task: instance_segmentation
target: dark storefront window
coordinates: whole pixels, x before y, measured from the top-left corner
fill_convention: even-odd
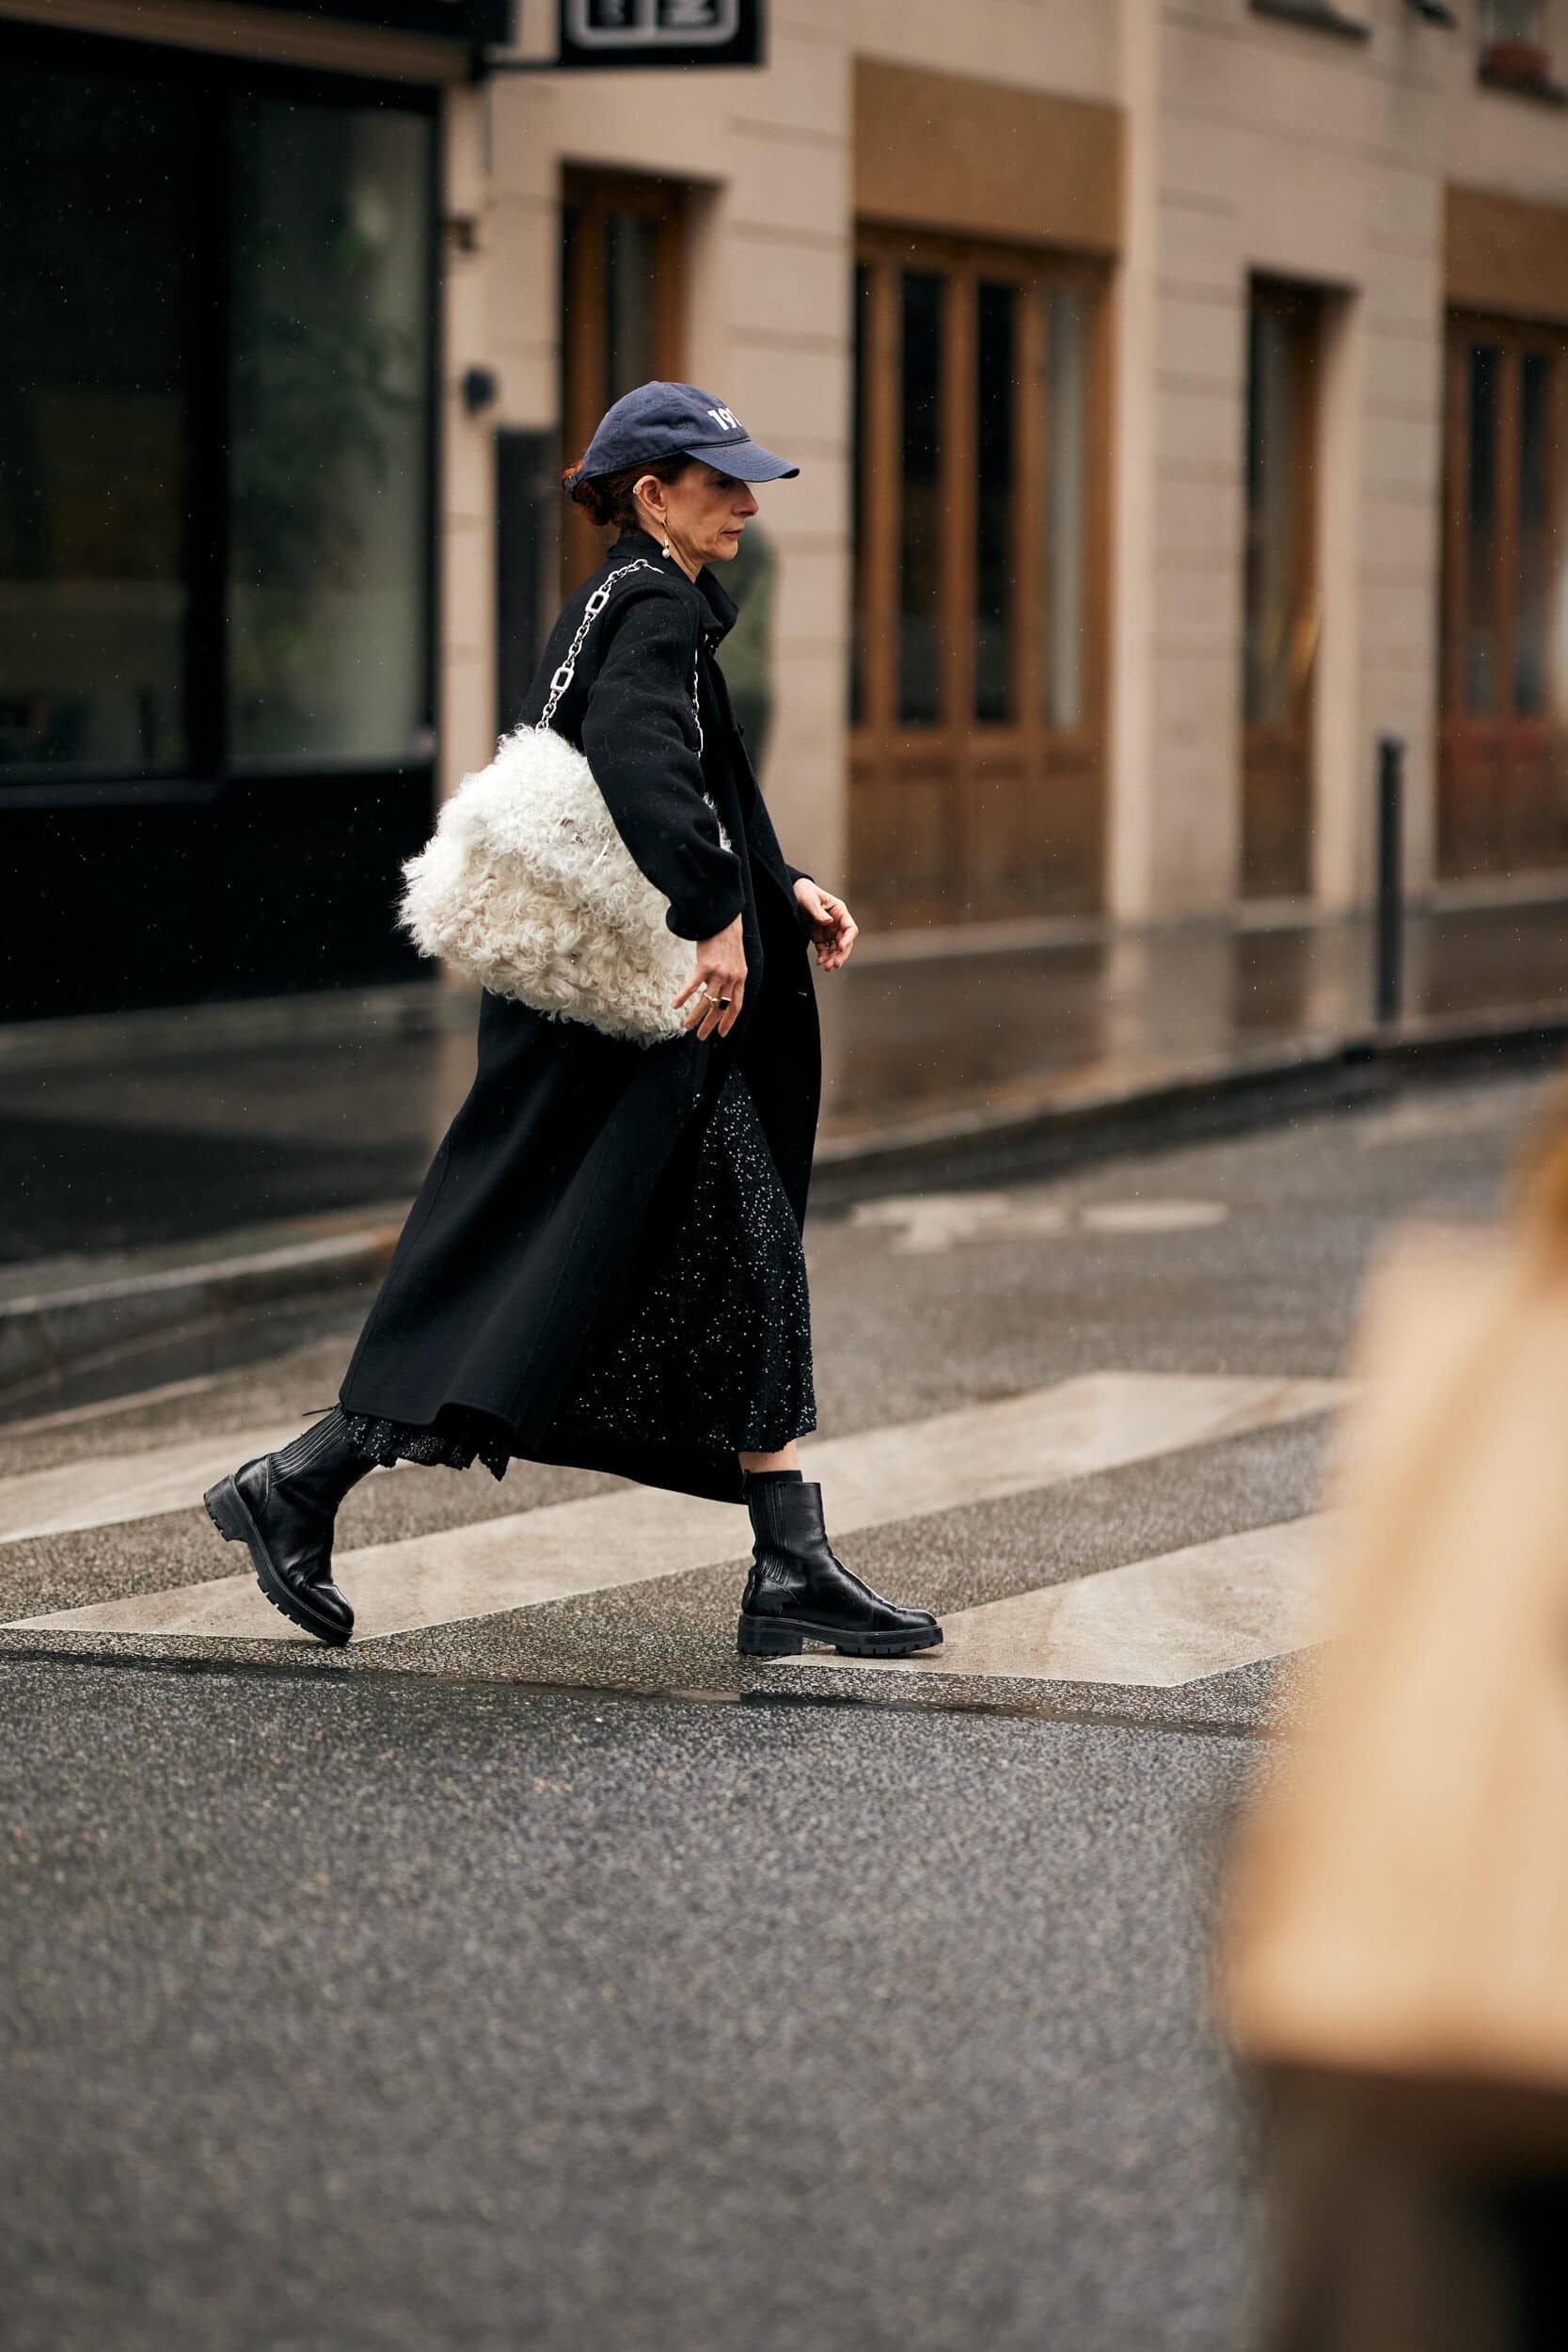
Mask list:
[[[186,645],[190,603],[188,529],[198,260],[189,230],[199,200],[198,130],[189,92],[155,83],[15,68],[0,72],[0,265],[8,353],[0,373],[0,761],[11,778],[111,771],[136,778],[184,770],[191,752]]]
[[[8,342],[0,402],[0,863],[28,878],[33,897],[10,915],[1,1010],[39,1011],[309,985],[407,968],[389,919],[388,857],[428,828],[434,753],[430,595],[433,462],[435,99],[431,93],[0,27],[0,303]],[[71,906],[89,938],[67,953],[57,918]],[[388,845],[365,859],[364,831]]]
[[[426,640],[425,451],[428,434],[428,120],[388,109],[330,109],[249,97],[236,103],[231,152],[233,234],[231,488],[229,574],[229,741],[237,762],[395,762],[419,755],[428,712],[422,665],[408,656]]]

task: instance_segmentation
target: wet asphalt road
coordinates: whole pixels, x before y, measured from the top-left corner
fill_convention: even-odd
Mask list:
[[[1215,1820],[1245,1778],[1245,1741],[1165,1734],[1153,1759],[1138,1733],[819,1707],[670,1707],[490,1691],[32,1666],[11,1670],[8,1740],[25,1747],[34,1794],[12,1816],[10,1966],[23,1992],[6,2233],[22,2289],[6,2331],[14,2352],[86,2347],[596,2347],[1210,2345],[1243,2280],[1246,2169],[1227,2067],[1202,2026]]]
[[[0,1756],[6,1831],[6,2214],[0,2288],[11,2352],[495,2348],[673,2352],[1208,2352],[1243,2343],[1255,2253],[1257,2151],[1248,2099],[1211,2027],[1207,1977],[1226,1823],[1256,1768],[1291,1670],[1251,1665],[1169,1692],[1036,1683],[897,1692],[852,1671],[722,1678],[734,1573],[706,1569],[661,1585],[410,1636],[398,1671],[328,1671],[325,1652],[269,1661],[45,1655],[37,1637],[4,1637]],[[1400,1215],[1487,1216],[1537,1089],[1418,1093],[1372,1114],[1107,1168],[1012,1200],[1010,1233],[965,1226],[911,1251],[908,1227],[822,1221],[810,1239],[824,1426],[863,1429],[1098,1368],[1333,1374],[1368,1251]],[[1324,1437],[1315,1421],[965,1510],[888,1524],[857,1540],[853,1564],[912,1598],[983,1599],[1310,1510]],[[184,1393],[5,1439],[0,1477],[320,1402],[343,1336]],[[197,1510],[0,1551],[5,1614],[224,1573]],[[605,1481],[523,1470],[501,1491],[420,1470],[373,1479],[356,1500],[359,1543],[600,1489]],[[1224,1218],[1182,1232],[1085,1225],[1081,1210],[1174,1201],[1216,1203]]]

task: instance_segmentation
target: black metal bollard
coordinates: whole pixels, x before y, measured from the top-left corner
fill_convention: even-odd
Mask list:
[[[1375,1016],[1380,1027],[1397,1024],[1402,1008],[1402,817],[1404,742],[1401,737],[1383,736],[1378,740],[1377,803],[1377,886],[1375,971]]]

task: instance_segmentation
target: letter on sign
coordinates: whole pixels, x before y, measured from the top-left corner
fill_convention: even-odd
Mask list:
[[[567,29],[571,42],[583,47],[686,46],[733,41],[740,27],[740,0],[568,0]]]

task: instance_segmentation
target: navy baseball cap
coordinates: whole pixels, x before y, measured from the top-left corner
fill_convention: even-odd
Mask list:
[[[705,461],[731,476],[752,484],[797,476],[800,469],[755,443],[731,410],[710,394],[688,384],[656,381],[636,388],[613,404],[601,421],[579,465],[563,478],[563,487],[572,496],[582,480],[685,454]]]

